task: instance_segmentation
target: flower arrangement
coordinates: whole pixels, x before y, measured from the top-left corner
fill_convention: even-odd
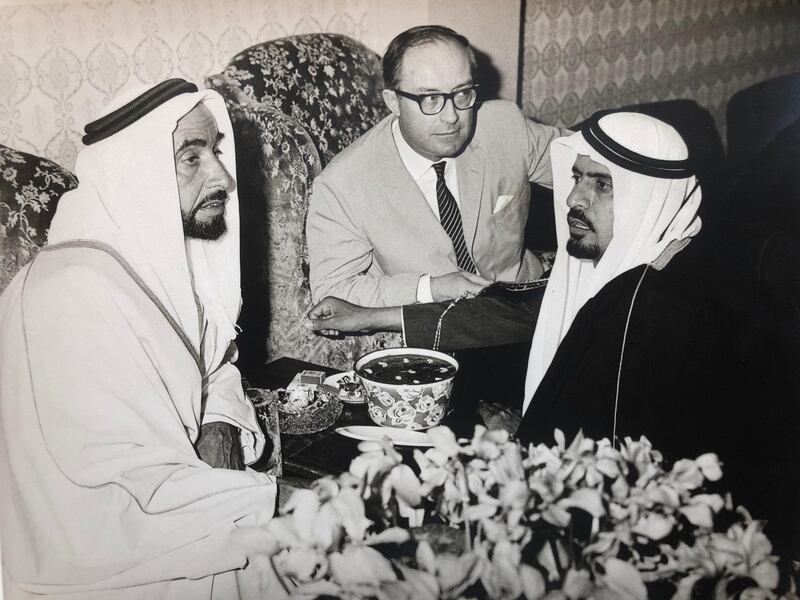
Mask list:
[[[707,487],[721,477],[720,463],[713,453],[677,462],[667,471],[660,455],[643,436],[638,442],[627,437],[617,449],[607,440],[594,441],[579,434],[568,446],[560,430],[555,433],[556,444],[522,446],[502,430],[489,431],[478,425],[471,440],[458,440],[446,426],[429,430],[435,447],[414,453],[418,473],[405,463],[389,442],[362,442],[347,474],[315,481],[311,489],[296,491],[268,527],[277,542],[272,564],[294,596],[426,600],[467,598],[518,599],[595,599],[696,598],[797,599],[793,587],[780,578],[776,559],[758,521],[753,521],[744,509],[733,509],[730,498],[709,492]]]

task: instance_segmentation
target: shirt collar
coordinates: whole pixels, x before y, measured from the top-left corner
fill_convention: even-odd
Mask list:
[[[395,119],[392,124],[392,133],[398,152],[403,163],[411,176],[415,181],[419,181],[431,168],[433,162],[429,159],[422,156],[413,149],[405,140],[399,127],[399,120]],[[446,164],[455,159],[446,159]]]

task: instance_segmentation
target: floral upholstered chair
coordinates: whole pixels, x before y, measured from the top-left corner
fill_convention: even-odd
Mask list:
[[[312,304],[308,276],[308,257],[304,230],[312,179],[338,153],[388,114],[381,98],[382,82],[379,57],[361,44],[345,36],[333,34],[305,34],[260,43],[236,55],[221,74],[209,76],[206,83],[225,97],[236,134],[238,186],[242,219],[242,290],[244,301],[240,339],[243,371],[285,355],[348,370],[357,356],[375,348],[400,345],[400,335],[364,336],[333,340],[313,334],[303,327],[304,316]]]
[[[47,232],[58,202],[62,195],[77,186],[77,179],[68,171],[51,161],[0,145],[0,293],[5,288],[20,268],[32,259],[46,241]]]

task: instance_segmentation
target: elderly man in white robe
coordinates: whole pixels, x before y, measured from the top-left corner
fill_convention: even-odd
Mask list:
[[[90,124],[75,168],[80,185],[61,199],[45,246],[35,260],[21,270],[0,299],[0,531],[3,545],[3,584],[7,598],[203,598],[280,597],[282,589],[271,572],[262,525],[274,514],[277,484],[269,475],[243,469],[258,458],[266,444],[235,367],[234,325],[240,306],[238,210],[232,128],[221,97],[178,78],[112,101],[105,116]]]

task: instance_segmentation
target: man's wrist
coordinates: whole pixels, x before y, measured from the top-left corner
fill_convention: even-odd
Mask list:
[[[383,307],[379,308],[374,308],[370,309],[370,323],[372,331],[393,331],[398,332],[402,330],[402,311],[401,307]]]

